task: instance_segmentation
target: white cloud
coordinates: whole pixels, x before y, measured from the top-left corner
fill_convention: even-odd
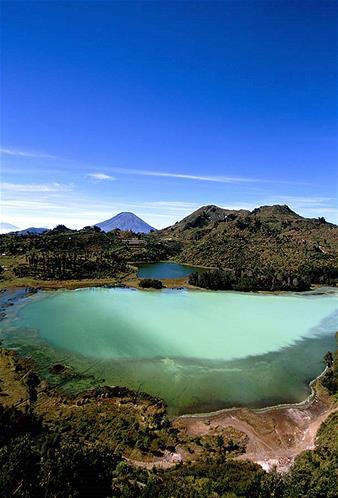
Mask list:
[[[0,189],[2,190],[14,192],[64,192],[71,191],[72,187],[68,185],[62,185],[56,182],[49,184],[20,184],[14,183],[2,182],[0,185]]]
[[[60,211],[60,207],[58,204],[54,204],[47,201],[22,200],[2,200],[1,205],[6,208],[11,208],[23,210],[36,211],[40,213],[42,209],[43,210],[55,209]]]
[[[165,177],[191,180],[200,181],[204,181],[222,183],[248,183],[246,182],[253,183],[261,181],[259,180],[249,178],[233,177],[222,176],[204,175],[194,175],[179,173],[171,173],[141,170],[134,174],[137,174],[147,176]]]
[[[326,206],[334,200],[329,197],[319,197],[313,196],[315,197],[309,196],[310,197],[304,196],[281,195],[275,197],[275,203],[295,203],[298,205],[315,207]]]
[[[163,200],[130,202],[122,199],[114,201],[99,201],[72,194],[67,195],[59,201],[48,193],[39,195],[38,201],[33,193],[21,194],[13,198],[2,200],[3,211],[7,221],[21,227],[34,226],[47,226],[52,227],[60,223],[76,228],[94,224],[111,217],[122,211],[132,211],[157,229],[173,224],[201,206],[210,203],[209,200],[204,199],[196,203],[191,202]],[[316,218],[324,215],[329,221],[338,222],[338,213],[330,198],[320,197],[282,196],[274,197],[263,197],[250,203],[246,202],[215,202],[221,207],[232,209],[252,209],[261,205],[282,204],[286,203],[294,210],[303,216]],[[316,207],[315,202],[323,204]]]
[[[273,179],[254,178],[237,176],[215,175],[205,175],[170,172],[166,172],[151,170],[146,170],[130,168],[107,167],[108,171],[129,175],[146,176],[164,178],[174,178],[186,180],[221,183],[228,184],[253,184],[274,184],[297,185],[309,185],[309,183],[293,181]],[[0,154],[21,157],[57,159],[71,163],[80,165],[75,161],[62,158],[45,153],[25,151],[12,148],[0,148]],[[95,181],[115,180],[116,178],[106,173],[96,172],[98,173],[89,173],[85,175]],[[87,165],[82,165],[81,167],[88,170],[91,167]]]
[[[176,201],[155,201],[151,202],[145,201],[147,202],[133,203],[128,203],[130,207],[139,208],[147,208],[154,209],[159,210],[157,209],[176,211],[193,209],[197,209],[200,205],[196,203]]]
[[[104,173],[91,173],[87,174],[87,176],[92,179],[98,181],[102,181],[109,180],[111,181],[116,179],[115,177],[108,175]]]
[[[34,152],[24,151],[16,149],[10,148],[0,148],[0,152],[2,155],[6,155],[19,157],[40,158],[45,158],[54,159],[56,156],[51,155],[46,153]]]
[[[264,179],[243,177],[237,177],[218,175],[200,175],[180,173],[163,172],[151,170],[144,170],[124,168],[114,168],[108,168],[113,172],[130,175],[144,176],[168,178],[173,178],[197,181],[201,181],[221,183],[229,184],[258,183],[278,184],[299,185],[309,185],[306,183],[290,181]]]

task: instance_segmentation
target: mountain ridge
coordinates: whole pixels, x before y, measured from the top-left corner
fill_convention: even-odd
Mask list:
[[[48,228],[44,227],[28,227],[28,228],[11,232],[11,234],[12,234],[20,236],[29,235],[40,235],[48,231]]]
[[[15,230],[13,229],[18,229],[18,227],[10,223],[0,222],[0,229],[10,229]]]
[[[322,217],[316,219],[302,217],[285,205],[261,206],[252,210],[229,210],[211,205],[203,206],[173,225],[157,232],[162,239],[180,244],[181,248],[176,258],[178,262],[224,269],[231,269],[237,272],[250,271],[272,273],[283,271],[311,273],[315,282],[330,275],[338,275],[338,226],[328,222]]]

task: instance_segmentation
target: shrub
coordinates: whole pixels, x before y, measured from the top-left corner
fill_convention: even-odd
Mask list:
[[[139,283],[139,286],[142,288],[150,288],[159,289],[163,288],[163,285],[161,281],[156,279],[141,279]]]

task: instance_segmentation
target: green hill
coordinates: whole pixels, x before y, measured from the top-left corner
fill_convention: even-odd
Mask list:
[[[181,243],[182,249],[176,260],[185,263],[227,269],[237,272],[289,272],[309,276],[313,283],[329,283],[338,277],[338,226],[327,222],[324,218],[312,219],[305,218],[292,211],[289,207],[284,205],[262,206],[252,211],[240,210],[228,210],[211,205],[202,207],[176,224],[161,231],[160,236],[166,240],[174,240]]]

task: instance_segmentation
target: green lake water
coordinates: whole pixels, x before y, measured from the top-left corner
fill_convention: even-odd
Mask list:
[[[166,401],[172,414],[211,410],[238,405],[259,407],[279,403],[303,401],[309,393],[308,383],[323,370],[322,357],[326,351],[335,349],[335,332],[338,328],[338,308],[337,293],[318,295],[310,293],[277,295],[177,290],[145,291],[121,289],[91,288],[72,291],[41,292],[18,303],[11,308],[7,318],[1,322],[2,337],[7,345],[18,347],[26,354],[30,352],[43,364],[43,356],[66,362],[78,369],[90,369],[93,384],[123,385],[159,396]]]

